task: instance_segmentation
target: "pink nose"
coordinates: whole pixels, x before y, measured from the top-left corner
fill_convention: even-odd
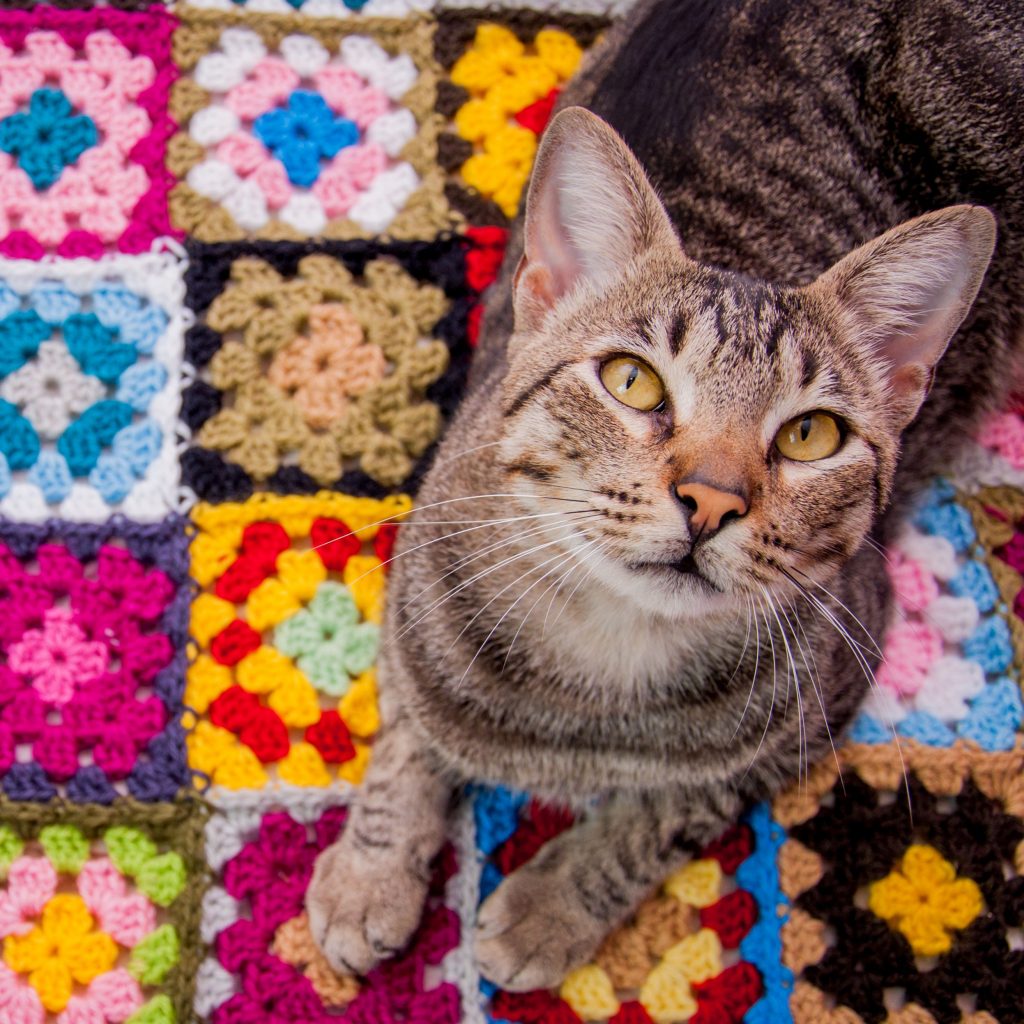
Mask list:
[[[748,507],[746,500],[740,494],[716,488],[702,482],[690,481],[679,484],[676,488],[676,492],[683,506],[689,510],[689,524],[696,533],[714,532],[730,519],[740,517],[746,514]]]

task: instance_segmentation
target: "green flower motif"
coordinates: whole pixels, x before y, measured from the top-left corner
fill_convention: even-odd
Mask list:
[[[275,631],[274,643],[278,650],[296,660],[298,666],[318,689],[331,696],[340,697],[349,689],[351,678],[372,667],[376,659],[378,643],[378,628],[375,624],[359,621],[358,609],[347,587],[331,580],[321,584],[309,606],[280,624]]]
[[[150,838],[135,828],[123,826],[116,826],[107,830],[104,835],[104,842],[111,859],[121,873],[133,877],[139,873],[145,864],[156,856],[157,850],[156,846]]]
[[[126,1024],[175,1024],[176,1018],[172,1004],[168,995],[162,994],[156,996],[144,1005],[126,1021]]]
[[[141,867],[136,876],[136,883],[139,889],[158,906],[167,907],[180,895],[187,882],[187,874],[183,860],[178,853],[171,851],[152,858]]]
[[[21,854],[24,844],[11,827],[7,825],[0,825],[0,879],[5,879],[10,866]]]
[[[148,935],[132,949],[128,970],[142,985],[156,985],[163,981],[166,975],[178,962],[180,950],[178,936],[173,926],[166,922]]]
[[[51,825],[43,828],[39,835],[39,840],[48,858],[59,873],[77,874],[89,856],[89,843],[77,827],[70,825]]]

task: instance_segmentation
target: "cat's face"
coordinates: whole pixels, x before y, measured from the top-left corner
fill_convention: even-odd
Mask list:
[[[891,489],[901,432],[923,400],[932,368],[972,301],[992,248],[991,216],[979,210],[921,219],[852,254],[807,289],[781,288],[698,265],[686,257],[657,201],[620,143],[609,153],[614,135],[591,115],[566,112],[585,121],[565,127],[544,145],[528,208],[526,252],[516,283],[516,333],[510,344],[503,399],[504,436],[500,451],[508,488],[536,512],[569,511],[564,543],[612,591],[656,613],[679,618],[766,604],[766,596],[815,592],[863,542]],[[558,157],[580,139],[596,144],[574,148],[561,176]],[[588,153],[603,165],[586,177]],[[584,190],[575,207],[572,189]]]

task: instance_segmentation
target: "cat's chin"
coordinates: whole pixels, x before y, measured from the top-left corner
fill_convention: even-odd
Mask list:
[[[692,557],[688,555],[673,562],[640,561],[620,563],[603,575],[606,584],[644,609],[662,617],[692,619],[731,613],[737,608],[737,601],[701,571]]]

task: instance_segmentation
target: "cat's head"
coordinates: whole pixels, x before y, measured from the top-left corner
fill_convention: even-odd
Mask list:
[[[524,253],[514,281],[515,331],[509,345],[500,456],[510,491],[533,496],[525,502],[536,512],[573,508],[574,530],[567,542],[611,590],[654,611],[684,617],[741,606],[767,589],[784,593],[828,579],[861,544],[890,494],[903,430],[912,421],[926,395],[935,366],[977,294],[996,239],[994,218],[982,207],[956,206],[917,218],[854,251],[806,287],[785,287],[704,266],[690,259],[638,162],[607,124],[580,108],[561,112],[544,135],[527,200]]]

